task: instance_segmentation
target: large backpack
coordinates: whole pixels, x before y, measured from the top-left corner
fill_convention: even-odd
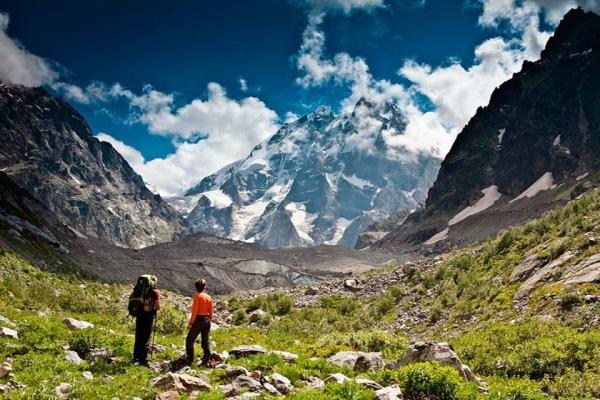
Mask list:
[[[128,307],[129,316],[138,317],[145,311],[151,311],[146,309],[151,305],[152,300],[150,297],[150,292],[156,287],[157,279],[154,275],[145,274],[138,277],[137,282],[129,298]]]

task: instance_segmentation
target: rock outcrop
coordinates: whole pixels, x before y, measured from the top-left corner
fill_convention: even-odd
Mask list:
[[[158,196],[149,191],[141,178],[112,146],[95,138],[81,115],[62,99],[52,95],[42,88],[32,88],[0,83],[0,134],[3,144],[0,148],[0,169],[57,215],[62,222],[85,235],[100,238],[119,245],[137,248],[171,240],[189,232],[185,221]]]

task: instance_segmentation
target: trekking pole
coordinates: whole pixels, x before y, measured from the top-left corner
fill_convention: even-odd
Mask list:
[[[152,337],[151,346],[151,354],[153,355],[155,347],[155,338],[157,321],[158,317],[158,313],[156,313],[156,315],[154,319],[154,324]]]

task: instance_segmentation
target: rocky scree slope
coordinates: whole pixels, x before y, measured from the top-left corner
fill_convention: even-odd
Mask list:
[[[228,293],[235,290],[245,290],[269,287],[286,287],[317,282],[325,279],[359,273],[395,261],[394,257],[382,252],[360,252],[345,248],[330,246],[307,248],[268,250],[258,245],[214,237],[206,234],[195,234],[175,241],[137,249],[119,247],[100,239],[85,235],[61,223],[54,213],[23,189],[19,187],[5,174],[0,171],[0,247],[14,252],[42,269],[57,272],[75,272],[116,282],[134,282],[138,275],[150,272],[159,276],[161,287],[187,292],[193,291],[193,283],[200,275],[210,280],[212,293]]]
[[[0,84],[0,137],[3,144],[0,150],[0,169],[57,215],[62,222],[84,234],[106,240],[117,245],[137,248],[174,239],[188,232],[186,222],[159,197],[148,190],[142,179],[114,149],[111,145],[95,139],[83,117],[63,100],[50,94],[44,88],[28,88],[16,85]]]
[[[233,239],[257,243],[270,248],[290,246],[314,246],[322,244],[353,246],[360,232],[370,224],[400,210],[416,208],[423,201],[439,167],[439,159],[430,155],[415,155],[406,150],[393,149],[388,143],[395,136],[402,135],[406,126],[406,120],[400,109],[391,104],[378,105],[362,99],[356,105],[352,113],[335,116],[329,108],[322,107],[294,122],[286,123],[277,133],[254,148],[249,156],[204,179],[181,197],[169,199],[170,203],[185,214],[187,220],[195,230]]]
[[[401,251],[419,246],[442,249],[483,239],[507,226],[520,223],[549,209],[565,203],[571,195],[575,196],[597,184],[598,163],[600,159],[600,39],[600,16],[576,8],[565,15],[537,62],[525,62],[521,71],[494,91],[487,107],[479,109],[458,137],[442,164],[436,181],[429,191],[424,209],[410,216],[404,224],[381,240],[377,246]]]

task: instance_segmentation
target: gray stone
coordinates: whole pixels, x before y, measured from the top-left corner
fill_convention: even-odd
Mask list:
[[[399,359],[389,363],[384,367],[387,369],[397,369],[402,366],[414,363],[423,362],[437,362],[441,365],[446,366],[450,366],[456,370],[465,381],[470,382],[474,382],[478,384],[482,387],[484,386],[481,380],[473,374],[469,368],[463,364],[458,356],[450,347],[447,343],[421,342],[416,342],[410,346],[406,353]]]
[[[374,400],[402,400],[403,396],[402,392],[397,385],[391,385],[393,386],[386,387],[382,389],[377,390],[374,394]]]
[[[67,351],[65,354],[64,359],[69,362],[73,363],[77,365],[80,365],[83,361],[79,356],[77,352],[73,351]]]
[[[565,284],[570,285],[575,284],[596,283],[600,283],[600,252],[590,257],[573,267],[566,270],[563,275],[566,279]]]
[[[361,385],[373,390],[379,390],[383,388],[383,386],[376,382],[372,380],[364,378],[357,378],[356,377],[355,382]]]
[[[289,393],[293,390],[293,386],[288,378],[278,373],[275,373],[271,375],[270,380],[271,378],[271,383],[276,387],[278,391],[284,394],[288,394]]]
[[[269,353],[274,354],[282,358],[285,362],[289,363],[293,363],[294,362],[298,359],[298,355],[293,353],[288,352],[284,351],[274,350],[269,352]]]
[[[249,314],[249,322],[252,323],[258,323],[262,321],[266,318],[267,314],[268,313],[260,309],[256,309],[258,310],[255,310]]]
[[[209,382],[209,378],[207,376],[200,374],[197,376],[192,376],[187,374],[175,373],[170,372],[158,377],[151,381],[151,385],[153,388],[168,389],[172,389],[178,392],[182,392],[189,393],[193,391],[212,391],[213,389]]]
[[[229,351],[229,355],[238,358],[245,357],[250,355],[261,354],[266,354],[268,351],[261,346],[255,345],[241,345],[243,346],[238,346],[230,350]]]
[[[69,330],[87,329],[95,327],[94,326],[94,325],[88,322],[75,319],[71,318],[65,318],[64,320],[63,318],[63,323],[67,326]]]
[[[330,375],[326,378],[324,382],[327,383],[335,383],[342,384],[350,380],[349,378],[344,375],[340,373],[336,373],[331,375]]]
[[[246,368],[239,366],[228,366],[225,371],[225,377],[228,379],[233,379],[239,376],[244,375],[248,376],[248,371]]]
[[[18,339],[18,333],[16,330],[4,327],[1,327],[0,330],[0,337],[16,339]]]
[[[343,351],[337,353],[329,358],[328,362],[342,367],[346,367],[355,369],[358,371],[366,371],[370,370],[383,369],[384,363],[380,353],[371,352],[373,353],[350,351]]]
[[[6,378],[7,377],[11,374],[13,370],[12,365],[9,361],[1,363],[0,366],[0,379]]]

